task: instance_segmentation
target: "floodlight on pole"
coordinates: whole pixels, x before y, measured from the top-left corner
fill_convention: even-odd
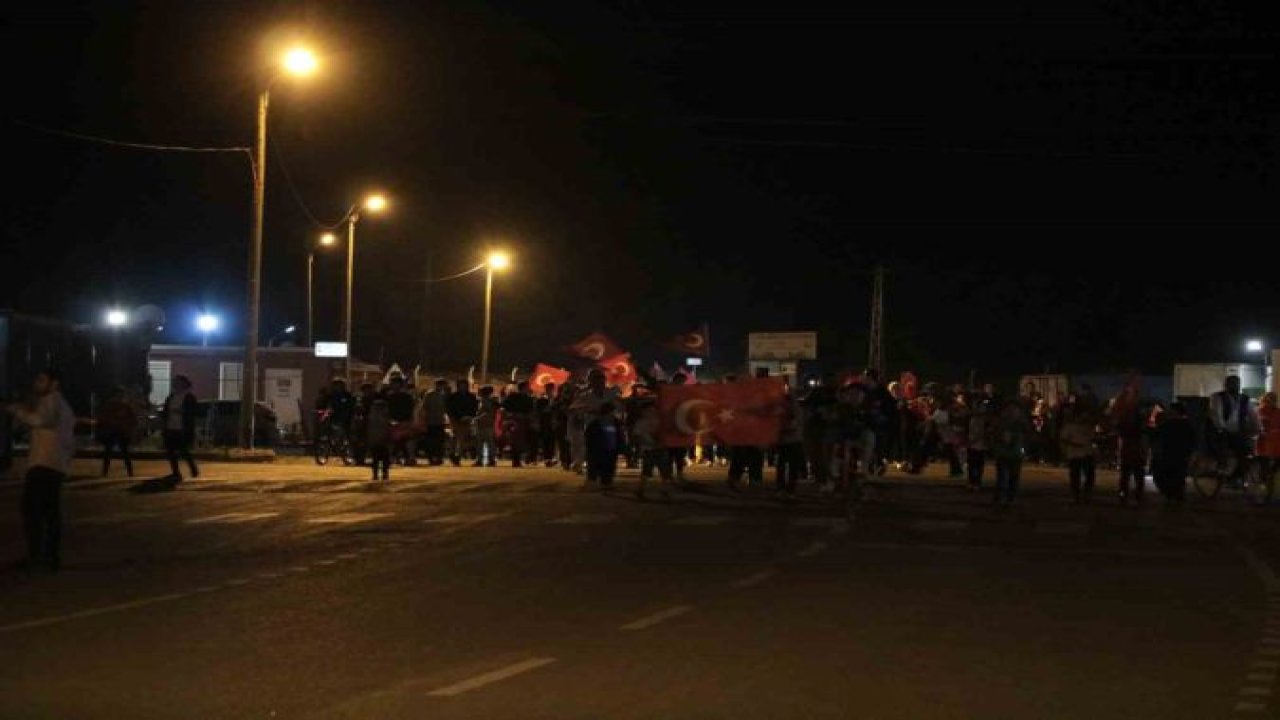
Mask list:
[[[220,325],[220,318],[215,315],[207,313],[203,313],[196,318],[196,326],[202,335],[202,345],[207,346],[208,336],[217,330]]]
[[[111,327],[117,328],[122,327],[128,324],[129,319],[128,315],[125,311],[117,309],[111,309],[106,312],[105,317],[106,324]]]
[[[1246,351],[1252,353],[1260,353],[1265,351],[1265,345],[1263,341],[1259,339],[1248,339],[1245,344]]]

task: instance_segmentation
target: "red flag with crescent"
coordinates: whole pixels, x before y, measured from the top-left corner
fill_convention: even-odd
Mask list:
[[[622,348],[602,333],[592,333],[580,341],[569,346],[568,350],[578,357],[599,362],[623,353]]]
[[[708,356],[710,351],[709,330],[705,324],[698,329],[676,336],[666,343],[667,347],[689,355],[704,357]]]
[[[913,400],[919,395],[919,389],[918,380],[915,374],[909,371],[905,371],[900,374],[899,382],[903,396],[908,400]]]
[[[560,368],[540,363],[534,367],[529,379],[530,385],[534,392],[540,394],[548,383],[558,386],[564,385],[571,379],[572,375],[570,371]]]
[[[661,415],[661,440],[666,447],[689,447],[700,434],[711,433],[726,445],[767,446],[777,443],[787,408],[785,387],[783,378],[754,378],[735,382],[712,384],[662,385],[658,392],[658,404]]]
[[[602,360],[597,365],[605,372],[607,384],[611,386],[626,387],[635,383],[638,378],[638,373],[631,359],[630,353],[621,353]]]

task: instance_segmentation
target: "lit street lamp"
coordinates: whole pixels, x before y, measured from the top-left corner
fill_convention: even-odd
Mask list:
[[[313,73],[319,65],[315,55],[305,48],[293,48],[282,57],[282,72],[272,77],[258,97],[256,146],[252,156],[253,176],[253,205],[252,230],[248,262],[248,316],[246,324],[246,339],[242,378],[242,399],[239,422],[239,440],[242,447],[252,447],[253,437],[254,408],[257,400],[257,357],[261,292],[260,284],[265,194],[267,127],[270,89],[275,80],[284,74],[302,77]]]
[[[313,281],[315,254],[315,247],[308,251],[307,264],[307,346],[314,346],[313,298]],[[318,245],[322,247],[330,247],[337,243],[337,236],[331,232],[325,232],[318,240]]]
[[[105,317],[106,324],[110,327],[115,328],[121,328],[128,324],[129,318],[128,314],[124,311],[119,309],[111,309],[106,312]]]
[[[1266,344],[1262,339],[1253,338],[1246,341],[1245,346],[1246,352],[1251,353],[1259,353],[1262,357],[1263,363],[1263,384],[1264,390],[1269,390],[1268,382],[1270,379],[1270,356],[1267,351]]]
[[[196,320],[196,327],[202,334],[202,345],[207,347],[209,334],[216,331],[220,324],[220,319],[214,315],[205,313],[198,316]]]
[[[345,361],[345,376],[349,387],[352,380],[351,372],[353,300],[355,245],[355,228],[361,217],[361,210],[376,213],[382,213],[387,208],[388,202],[384,195],[375,193],[366,197],[363,203],[352,206],[343,221],[347,223],[348,237],[348,249],[344,315],[344,341],[348,349]]]
[[[511,260],[509,255],[501,251],[491,251],[485,262],[486,271],[485,312],[481,364],[481,382],[487,382],[488,372],[488,365],[490,353],[492,309],[493,279],[494,271],[503,271],[510,266]]]

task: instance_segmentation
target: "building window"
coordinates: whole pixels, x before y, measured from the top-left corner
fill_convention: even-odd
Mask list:
[[[162,405],[171,391],[172,367],[172,361],[148,361],[148,372],[151,383],[149,401],[151,405]]]
[[[238,362],[220,362],[219,367],[219,385],[218,400],[241,400],[242,373],[243,364]]]

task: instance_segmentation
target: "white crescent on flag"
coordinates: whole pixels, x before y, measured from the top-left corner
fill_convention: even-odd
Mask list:
[[[553,382],[553,379],[550,373],[543,372],[536,376],[533,383],[534,387],[540,388],[545,387],[545,385]]]
[[[594,360],[599,360],[603,358],[605,353],[605,346],[599,341],[590,343],[583,347],[582,352],[584,356]]]
[[[686,336],[686,340],[685,343],[688,348],[693,349],[699,349],[703,347],[705,343],[705,339],[700,334],[694,333]]]
[[[676,407],[673,418],[675,426],[680,433],[687,435],[695,435],[710,430],[710,424],[707,420],[705,411],[698,416],[701,420],[696,428],[689,424],[689,414],[701,406],[710,406],[714,404],[708,400],[695,398],[682,402]]]

